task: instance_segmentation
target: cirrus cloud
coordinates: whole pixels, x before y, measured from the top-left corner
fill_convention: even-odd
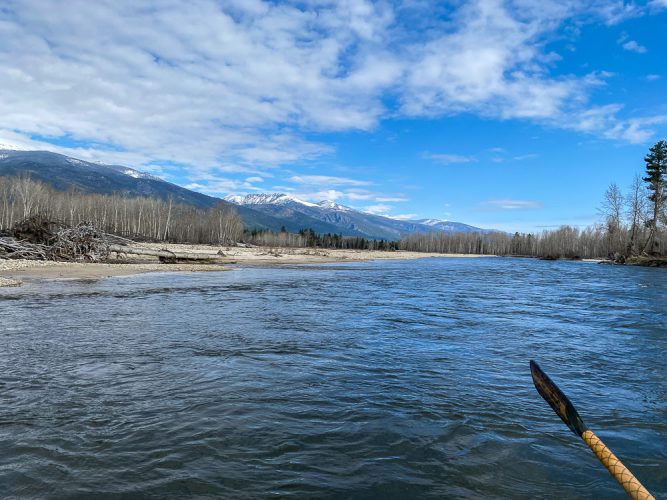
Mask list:
[[[495,209],[506,210],[525,210],[538,209],[542,208],[542,204],[539,201],[525,200],[499,199],[486,202],[486,205],[490,207]]]
[[[470,163],[476,161],[475,157],[456,154],[440,153],[423,153],[422,156],[424,158],[443,165],[458,164]]]

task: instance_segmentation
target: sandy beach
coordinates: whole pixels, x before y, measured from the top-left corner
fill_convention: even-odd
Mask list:
[[[393,251],[343,250],[311,248],[226,247],[201,245],[165,244],[160,245],[139,243],[135,247],[165,249],[176,252],[215,254],[221,251],[223,255],[215,264],[187,263],[167,264],[159,263],[157,259],[127,255],[122,255],[118,263],[93,263],[16,260],[0,260],[0,286],[18,286],[23,281],[46,279],[96,279],[150,272],[174,272],[225,271],[237,266],[266,266],[368,261],[373,260],[390,260],[413,259],[436,257],[479,257],[478,255],[422,253],[418,252]]]

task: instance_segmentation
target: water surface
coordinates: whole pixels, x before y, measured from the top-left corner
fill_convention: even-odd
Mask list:
[[[622,491],[581,441],[564,426],[533,388],[527,362],[534,358],[568,394],[586,422],[657,496],[667,495],[667,270],[603,266],[587,263],[492,259],[436,259],[263,269],[239,269],[228,273],[150,274],[88,282],[44,282],[0,291],[0,496],[22,498],[99,498],[234,497],[420,498],[467,497],[510,498],[625,498]]]

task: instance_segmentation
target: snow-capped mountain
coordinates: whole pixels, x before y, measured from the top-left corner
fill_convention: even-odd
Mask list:
[[[407,234],[435,232],[481,232],[485,230],[468,225],[455,222],[432,219],[425,219],[420,221],[398,220],[387,217],[365,213],[328,200],[322,201],[316,204],[304,201],[290,195],[279,193],[270,194],[255,194],[244,196],[229,196],[224,199],[240,206],[245,206],[283,220],[298,221],[305,223],[308,219],[317,222],[309,226],[317,232],[328,232],[339,233],[349,236],[358,236],[370,238],[398,239]]]
[[[485,230],[469,225],[457,222],[435,219],[422,219],[413,221],[419,224],[428,226],[438,231],[449,232],[492,232],[494,231]]]
[[[334,202],[334,201],[329,200],[325,200],[318,203],[317,204],[320,208],[328,210],[343,211],[349,211],[354,210],[349,207],[344,206]]]
[[[274,193],[272,194],[251,194],[243,196],[241,195],[231,195],[224,198],[224,200],[240,205],[262,205],[266,204],[281,205],[288,205],[294,203],[312,207],[317,205],[312,203],[304,201],[289,195],[281,193]]]
[[[224,200],[238,205],[279,205],[283,206],[296,205],[301,205],[307,207],[318,207],[329,210],[348,211],[352,209],[330,200],[324,200],[317,203],[312,203],[298,198],[294,196],[282,193],[272,193],[270,194],[259,194],[237,195],[231,195],[224,198]]]
[[[287,231],[296,232],[302,229],[311,229],[320,234],[329,233],[377,239],[398,239],[407,234],[444,231],[449,232],[478,232],[483,230],[461,223],[431,219],[416,221],[397,220],[386,217],[365,213],[329,200],[313,203],[288,194],[280,193],[239,196],[229,196],[225,200],[205,195],[165,181],[155,176],[125,166],[111,165],[90,162],[46,151],[31,151],[0,149],[0,176],[13,176],[25,173],[57,190],[66,191],[72,189],[83,192],[106,194],[121,193],[131,197],[147,196],[165,200],[172,199],[176,202],[206,209],[222,203],[234,206],[248,228],[279,230],[284,227]]]

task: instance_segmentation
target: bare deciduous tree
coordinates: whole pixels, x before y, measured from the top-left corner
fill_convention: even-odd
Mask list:
[[[621,191],[616,183],[612,183],[605,192],[599,212],[604,219],[608,247],[607,254],[612,255],[622,253],[624,249],[622,230],[622,221],[624,202],[624,198]]]
[[[156,241],[193,242],[220,244],[227,244],[238,241],[243,237],[243,221],[232,207],[222,206],[206,211],[190,206],[148,198],[131,198],[119,195],[103,195],[79,193],[74,191],[62,192],[56,191],[27,176],[0,178],[0,228],[9,228],[15,222],[40,212],[73,226],[86,221],[91,222],[104,231],[128,237],[137,237]]]

